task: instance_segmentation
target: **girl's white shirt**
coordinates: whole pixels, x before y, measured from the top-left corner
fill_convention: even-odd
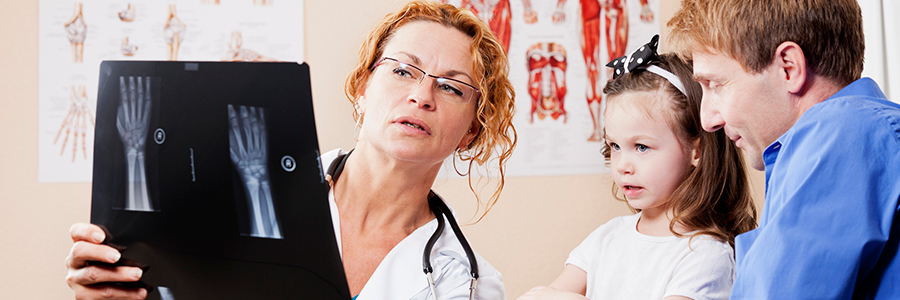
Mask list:
[[[423,270],[422,259],[425,245],[437,227],[437,218],[417,229],[394,247],[381,262],[360,293],[356,300],[380,299],[435,299],[432,293]],[[438,299],[469,299],[469,291],[471,280],[469,259],[445,218],[445,228],[433,248],[431,256]],[[505,299],[505,290],[500,273],[476,252],[479,273],[474,298],[482,300]],[[334,200],[333,188],[329,193],[329,202],[334,230],[339,250],[342,254],[339,210]],[[336,149],[321,155],[322,170],[326,170],[338,155],[347,153],[340,149]],[[455,212],[451,209],[451,213],[455,216]]]
[[[662,299],[668,296],[684,296],[695,300],[714,299],[729,299],[735,276],[734,267],[734,252],[730,245],[707,235],[698,235],[692,239],[688,236],[683,237],[669,236],[661,237],[644,235],[637,231],[636,226],[641,213],[614,218],[594,231],[571,253],[566,262],[587,272],[587,282],[586,297],[590,299]]]

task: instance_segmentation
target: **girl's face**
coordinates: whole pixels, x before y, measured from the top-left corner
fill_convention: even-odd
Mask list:
[[[369,147],[403,161],[415,162],[438,166],[459,147],[465,147],[477,134],[478,130],[475,118],[476,98],[466,102],[446,100],[447,86],[435,85],[436,79],[425,75],[420,83],[405,84],[403,80],[410,75],[409,68],[399,68],[394,62],[382,64],[375,68],[358,100],[360,112],[364,117],[357,147]],[[420,21],[407,24],[397,29],[386,45],[382,57],[388,57],[416,67],[429,74],[454,79],[476,87],[471,52],[472,39],[458,30],[432,22]]]
[[[618,187],[632,207],[647,212],[654,209],[662,209],[673,192],[685,178],[692,165],[696,166],[700,159],[693,159],[699,155],[695,147],[685,147],[679,141],[675,133],[667,123],[659,105],[647,108],[641,107],[647,103],[659,103],[666,100],[656,99],[648,100],[648,97],[661,97],[658,92],[630,92],[610,97],[605,113],[606,123],[606,141],[610,147],[610,165],[613,179]]]

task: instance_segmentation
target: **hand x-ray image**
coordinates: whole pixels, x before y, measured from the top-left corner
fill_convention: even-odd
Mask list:
[[[230,103],[228,107],[229,131],[229,144],[230,156],[235,168],[240,175],[247,201],[245,206],[249,208],[249,220],[250,226],[249,235],[256,237],[273,238],[282,238],[278,223],[270,189],[270,184],[266,162],[268,158],[265,113],[264,108],[241,106],[236,110]]]
[[[151,110],[151,81],[150,77],[130,76],[119,76],[119,82],[121,101],[117,111],[116,123],[124,148],[127,164],[127,180],[128,190],[125,209],[135,211],[152,211],[153,209],[148,193],[147,180],[145,171],[145,144],[149,127],[149,118]]]
[[[96,117],[91,221],[108,229],[108,243],[124,247],[121,261],[145,267],[140,284],[149,288],[148,300],[231,299],[350,299],[331,219],[327,184],[320,166],[308,66],[295,63],[105,61],[101,64]]]

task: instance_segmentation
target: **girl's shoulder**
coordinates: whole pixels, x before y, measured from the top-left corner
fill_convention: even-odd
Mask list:
[[[682,237],[688,241],[688,247],[690,251],[700,255],[716,257],[728,257],[733,259],[734,255],[734,251],[730,244],[708,234],[699,234],[691,236],[686,236]]]
[[[640,216],[640,213],[616,217],[599,226],[590,234],[588,238],[601,239],[605,237],[614,236],[634,229]]]
[[[626,228],[635,228],[640,217],[640,212],[635,214],[620,216],[611,219],[604,224],[598,227],[597,230],[604,229],[608,229],[612,230]]]

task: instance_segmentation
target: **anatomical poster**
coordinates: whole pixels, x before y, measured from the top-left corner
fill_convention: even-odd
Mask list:
[[[141,0],[131,1],[107,0],[78,1],[66,0],[40,0],[39,8],[39,182],[90,182],[92,177],[94,135],[97,92],[100,63],[105,60],[176,61],[303,61],[304,4],[302,0],[186,0],[164,1]]]
[[[653,35],[659,33],[659,0],[442,0],[455,5],[468,8],[488,24],[507,50],[510,64],[510,78],[516,90],[516,111],[514,122],[518,135],[518,145],[509,161],[507,176],[532,176],[594,174],[608,172],[600,152],[603,145],[602,132],[605,98],[601,91],[612,74],[606,63],[648,42]]]

